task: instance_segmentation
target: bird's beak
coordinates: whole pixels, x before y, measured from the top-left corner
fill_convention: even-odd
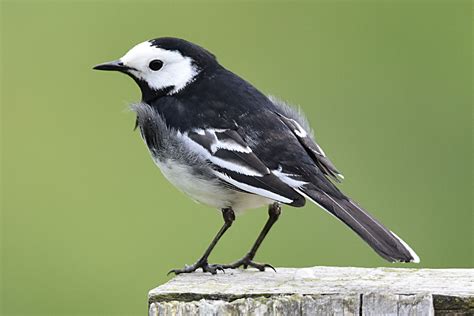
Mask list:
[[[117,60],[100,64],[99,64],[93,67],[93,69],[98,70],[112,71],[116,71],[127,72],[125,71],[129,69],[129,67],[125,66],[121,60]]]

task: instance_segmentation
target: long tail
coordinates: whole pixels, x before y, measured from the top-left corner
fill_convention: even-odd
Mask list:
[[[402,262],[419,262],[419,258],[415,252],[400,238],[397,235],[386,228],[357,204],[349,198],[343,195],[333,196],[323,191],[311,188],[301,188],[302,193],[313,202],[321,207],[336,217],[347,225],[365,241],[383,258],[391,262],[399,261]]]

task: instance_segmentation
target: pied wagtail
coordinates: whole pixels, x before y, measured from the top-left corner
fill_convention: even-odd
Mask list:
[[[126,74],[135,80],[142,92],[142,101],[132,106],[137,115],[136,123],[155,163],[170,182],[193,199],[222,211],[224,224],[204,254],[195,264],[170,271],[177,274],[192,272],[199,268],[214,274],[219,270],[250,266],[263,271],[272,265],[253,262],[254,257],[261,243],[281,213],[281,203],[301,208],[307,200],[313,202],[346,224],[375,250],[381,256],[391,262],[419,262],[418,256],[404,241],[377,221],[354,201],[343,193],[333,184],[343,177],[316,142],[306,119],[298,110],[275,98],[266,96],[249,83],[219,64],[214,55],[202,47],[182,39],[167,37],[155,39],[138,44],[118,60],[98,65],[93,69],[116,71]],[[250,251],[240,260],[227,265],[209,264],[208,257],[216,244],[235,219],[235,213],[269,204],[269,218]]]

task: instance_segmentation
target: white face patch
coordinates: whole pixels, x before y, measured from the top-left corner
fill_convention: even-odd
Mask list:
[[[124,65],[134,69],[128,71],[138,78],[146,82],[151,89],[155,90],[159,90],[167,87],[174,86],[174,89],[169,93],[172,94],[178,92],[194,79],[199,72],[196,66],[193,65],[193,60],[189,57],[183,56],[180,52],[167,50],[153,46],[148,40],[135,46],[123,56],[120,60]],[[149,68],[150,61],[157,59],[163,62],[162,68],[156,71]]]

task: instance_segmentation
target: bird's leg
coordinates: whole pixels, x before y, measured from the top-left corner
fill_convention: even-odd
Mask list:
[[[252,247],[250,251],[241,259],[231,264],[220,266],[225,269],[229,268],[233,269],[237,268],[241,266],[245,269],[249,266],[253,267],[263,272],[267,266],[275,271],[275,269],[269,264],[264,264],[253,262],[253,260],[259,247],[273,225],[278,219],[281,213],[281,206],[276,202],[269,206],[268,213],[269,217],[266,223]]]
[[[207,249],[198,261],[192,265],[188,266],[187,264],[184,269],[175,269],[171,270],[168,274],[173,273],[177,274],[193,272],[199,268],[201,268],[205,272],[209,272],[213,274],[216,274],[218,270],[225,270],[221,265],[208,264],[208,258],[210,254],[220,239],[227,230],[232,224],[235,219],[234,211],[230,208],[222,208],[222,213],[224,221],[223,225],[216,235]]]

